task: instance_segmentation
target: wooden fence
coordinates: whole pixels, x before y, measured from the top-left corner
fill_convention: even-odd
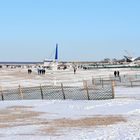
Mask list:
[[[75,100],[99,100],[110,99],[114,99],[115,95],[114,90],[114,82],[113,82],[107,86],[103,87],[98,87],[94,85],[90,85],[87,81],[83,81],[83,86],[81,87],[77,86],[79,87],[66,86],[61,83],[60,86],[44,86],[40,85],[35,87],[23,87],[20,85],[19,84],[18,88],[10,89],[5,89],[5,90],[1,88],[0,91],[1,99],[2,101],[7,100],[25,100],[40,99],[45,100],[43,99],[50,100],[64,100],[68,99]]]

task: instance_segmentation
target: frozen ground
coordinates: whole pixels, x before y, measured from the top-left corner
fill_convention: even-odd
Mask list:
[[[95,101],[36,101],[22,101],[0,102],[0,140],[22,140],[26,139],[33,140],[47,140],[45,139],[52,140],[140,140],[140,101],[135,99],[113,99],[115,100]]]
[[[63,101],[51,100],[53,101],[44,100],[20,101],[0,101],[0,140],[26,140],[24,139],[33,140],[140,140],[140,87],[135,88],[131,88],[117,87],[115,91],[116,98],[111,100],[89,101],[76,101],[69,100]],[[55,73],[48,73],[45,77],[39,76],[35,73],[29,77],[25,72],[21,72],[18,76],[18,74],[13,75],[15,71],[10,72],[2,71],[0,76],[1,80],[1,85],[16,86],[10,82],[15,80],[15,82],[19,80],[20,82],[24,81],[27,86],[26,80],[31,80],[31,82],[37,81],[39,84],[43,79],[49,81],[54,78],[58,80],[76,80],[93,77],[96,72],[96,76],[104,76],[112,74],[113,70],[107,71],[102,70],[100,71],[79,71],[75,76],[71,71]],[[130,74],[138,74],[138,71],[131,70]],[[129,73],[129,70],[124,70],[120,73]]]
[[[2,86],[4,88],[18,87],[19,83],[22,86],[39,86],[40,84],[45,85],[60,85],[60,83],[75,86],[84,84],[81,82],[84,80],[92,80],[92,78],[103,78],[113,76],[114,70],[118,70],[120,71],[120,75],[140,75],[140,69],[104,69],[86,70],[88,71],[84,70],[78,69],[75,75],[73,74],[73,70],[64,70],[54,71],[48,70],[46,71],[46,75],[38,75],[36,69],[34,69],[32,74],[30,75],[27,74],[27,69],[0,69],[0,86]]]

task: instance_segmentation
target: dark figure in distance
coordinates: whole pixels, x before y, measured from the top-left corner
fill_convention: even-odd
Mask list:
[[[116,78],[117,73],[118,72],[114,71],[114,75]]]
[[[32,70],[30,69],[28,69],[28,74],[31,74],[32,72]]]
[[[74,75],[76,72],[76,67],[74,67]]]
[[[120,73],[121,72],[117,71],[117,76],[120,77]]]

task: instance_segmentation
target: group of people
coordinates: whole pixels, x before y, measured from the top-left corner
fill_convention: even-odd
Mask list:
[[[38,69],[38,75],[45,75],[46,71],[45,69]]]
[[[32,70],[30,69],[28,69],[28,74],[31,74],[32,72]]]
[[[120,77],[120,72],[118,71],[114,71],[114,76],[116,77]]]
[[[44,68],[39,68],[37,69],[38,75],[45,75],[46,71]],[[32,72],[32,70],[30,69],[28,69],[28,74],[31,74]]]
[[[45,68],[41,67],[38,67],[37,70],[38,75],[45,75],[46,71]],[[76,66],[73,66],[73,70],[74,74],[76,74],[77,68]],[[29,75],[30,73],[31,75],[32,71],[29,67],[28,72]]]

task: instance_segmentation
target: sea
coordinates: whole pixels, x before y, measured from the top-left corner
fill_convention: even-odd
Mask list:
[[[7,65],[7,64],[11,65],[9,64],[14,65],[14,64],[17,65],[23,64],[22,65],[26,64],[24,65],[29,64],[43,64],[43,62],[0,62],[1,65]]]

